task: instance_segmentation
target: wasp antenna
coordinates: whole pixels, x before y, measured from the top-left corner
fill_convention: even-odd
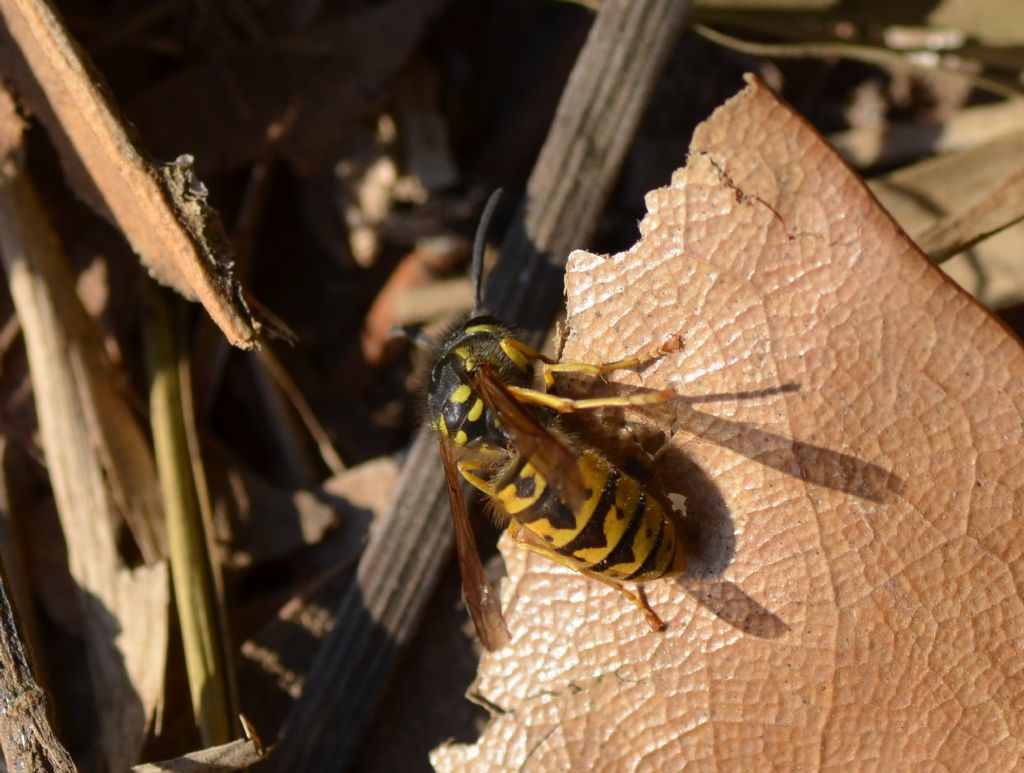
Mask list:
[[[436,352],[439,348],[437,342],[425,334],[420,328],[410,325],[399,325],[391,328],[389,332],[389,338],[405,338],[420,347],[427,350]]]
[[[483,309],[482,297],[483,289],[482,277],[484,260],[484,251],[487,231],[493,215],[502,194],[502,189],[498,188],[490,196],[486,203],[480,218],[474,241],[472,259],[472,276],[475,296],[473,314],[475,315]]]

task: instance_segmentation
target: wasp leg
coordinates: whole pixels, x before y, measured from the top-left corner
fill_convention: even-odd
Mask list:
[[[629,588],[618,582],[591,572],[582,571],[587,576],[600,581],[618,591],[623,595],[641,611],[653,631],[665,631],[666,624],[651,607],[649,603],[642,585],[636,586],[635,590]]]
[[[565,413],[601,408],[622,407],[655,404],[665,402],[677,396],[673,390],[667,389],[634,395],[576,399],[555,395],[537,390],[509,385],[507,390],[522,402],[549,408],[558,412]]]
[[[502,340],[502,345],[505,350],[512,349],[528,360],[541,361],[545,387],[549,389],[554,386],[554,373],[579,373],[599,377],[612,371],[641,367],[681,348],[683,343],[681,337],[676,337],[648,351],[628,358],[600,364],[577,362],[558,362],[542,354],[519,340],[510,338]]]
[[[525,343],[515,338],[507,337],[509,338],[503,338],[500,342],[501,347],[510,358],[521,363],[525,363],[531,361],[539,361],[547,365],[555,364],[556,361]]]
[[[536,537],[513,520],[507,528],[507,532],[514,542],[521,547],[583,574],[588,577],[599,581],[618,591],[641,611],[651,628],[656,631],[664,631],[666,624],[651,607],[642,586],[637,586],[635,591],[614,580],[581,568],[569,558],[556,552],[546,545],[538,541]]]
[[[485,495],[492,498],[496,496],[496,489],[492,483],[476,474],[477,471],[487,470],[487,466],[468,460],[460,460],[457,464],[457,468],[461,476],[473,486]]]
[[[503,463],[508,458],[508,453],[505,449],[489,445],[480,445],[472,448],[471,453],[466,455],[461,461],[465,463],[469,469],[485,469],[491,466]]]
[[[554,374],[559,372],[566,373],[580,373],[600,377],[607,373],[619,370],[641,367],[655,361],[665,355],[682,348],[682,337],[676,337],[650,350],[631,357],[600,364],[595,364],[579,362],[551,362],[544,360],[542,368],[545,386],[550,389],[554,384]]]

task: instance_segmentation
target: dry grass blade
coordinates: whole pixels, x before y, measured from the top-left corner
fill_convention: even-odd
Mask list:
[[[688,166],[675,173],[669,186],[649,193],[639,243],[613,257],[574,253],[566,277],[569,335],[563,357],[583,361],[611,361],[675,335],[685,335],[685,349],[614,381],[638,389],[671,388],[682,395],[737,395],[734,399],[703,403],[700,410],[760,437],[791,437],[792,448],[723,446],[656,418],[654,428],[672,438],[658,454],[654,471],[668,493],[685,496],[693,582],[732,585],[743,593],[710,593],[782,622],[768,636],[736,626],[743,616],[700,605],[701,597],[670,581],[650,585],[650,603],[670,624],[664,635],[650,632],[616,593],[521,551],[505,550],[510,580],[503,589],[513,641],[507,650],[485,656],[476,690],[500,710],[477,745],[443,747],[432,756],[438,770],[571,769],[675,770],[688,766],[799,769],[867,766],[895,759],[920,768],[1016,767],[1024,739],[1019,648],[1024,589],[1017,567],[1024,542],[1019,505],[1024,489],[1018,458],[1024,449],[1024,350],[1002,325],[945,277],[906,237],[814,130],[759,82],[753,82],[695,131]],[[864,497],[864,472],[889,470],[890,482],[882,496]],[[825,480],[814,473],[839,455],[845,460]]]
[[[84,324],[80,326],[83,345],[82,353],[89,361],[71,360],[76,381],[79,385],[81,406],[109,484],[111,495],[119,512],[123,514],[144,562],[150,565],[167,557],[167,539],[155,466],[150,446],[134,413],[121,392],[109,386],[118,380],[104,353],[101,341],[90,333],[96,332]]]
[[[286,369],[270,348],[263,348],[259,354],[259,361],[263,368],[269,373],[277,387],[287,400],[301,421],[307,432],[315,441],[321,460],[334,476],[344,473],[345,465],[333,444],[326,429],[303,394]]]
[[[995,138],[902,168],[870,181],[869,186],[882,204],[915,241],[943,219],[972,208],[991,189],[1016,172],[1024,155],[1024,129],[1019,124],[1015,129]]]
[[[497,271],[489,284],[488,305],[537,334],[549,326],[559,295],[561,264],[565,243],[578,244],[588,238],[670,48],[682,26],[689,3],[685,0],[638,2],[610,0],[602,6],[561,101],[559,112],[528,186],[528,198],[503,249],[503,277]],[[448,525],[449,507],[434,438],[424,434],[416,441],[406,463],[393,506],[373,535],[360,563],[357,580],[340,604],[338,621],[313,664],[303,695],[289,718],[282,741],[270,763],[278,770],[310,769],[318,765],[345,766],[354,752],[402,647],[409,639],[453,544]],[[615,121],[609,124],[604,113],[609,93],[617,96]]]
[[[940,263],[1021,221],[1024,217],[1024,165],[1017,165],[1017,169],[1005,177],[967,210],[956,213],[937,222],[917,238],[918,246],[936,262]]]
[[[228,247],[217,214],[207,205],[205,188],[194,178],[188,158],[162,168],[146,159],[50,4],[39,0],[3,0],[0,4],[0,51],[4,51],[4,70],[13,81],[18,94],[43,121],[60,152],[73,187],[100,212],[113,219],[149,271],[189,299],[198,299],[232,344],[245,348],[256,346],[259,328],[231,275]]]
[[[1021,160],[1024,149],[1024,131],[1018,130],[987,143],[939,158],[924,161],[871,182],[871,189],[922,250],[939,263],[1019,221],[1023,215],[1021,183],[1024,172],[1024,164]]]
[[[185,423],[181,385],[180,356],[166,299],[154,285],[149,284],[149,311],[146,330],[147,362],[150,375],[150,411],[158,471],[160,476],[170,549],[170,561],[193,709],[203,742],[207,744],[225,743],[232,738],[233,701],[229,673],[228,640],[216,567],[212,563],[209,533],[202,516]]]
[[[135,761],[149,720],[162,693],[167,636],[167,567],[161,562],[133,569],[124,566],[118,553],[116,509],[81,401],[81,374],[87,371],[91,357],[85,350],[89,337],[78,335],[74,326],[86,318],[74,293],[71,277],[54,233],[42,214],[34,190],[25,178],[20,175],[0,188],[0,247],[9,286],[25,336],[45,456],[68,549],[70,569],[79,586],[89,664],[96,694],[104,698],[97,708],[101,730],[100,747],[106,766],[123,770]]]
[[[994,140],[894,171],[869,183],[872,192],[921,248],[935,259],[947,258],[968,247],[974,247],[944,264],[943,269],[989,307],[998,308],[1024,300],[1024,278],[1018,257],[1024,226],[1017,225],[1005,230],[1019,219],[1021,196],[1014,193],[1023,169],[1024,131],[1018,129]]]

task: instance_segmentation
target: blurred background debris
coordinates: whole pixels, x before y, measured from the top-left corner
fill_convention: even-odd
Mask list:
[[[49,693],[52,728],[82,771],[125,768],[242,738],[237,712],[247,715],[269,746],[275,743],[354,577],[361,550],[388,509],[420,418],[421,355],[390,335],[396,325],[418,324],[435,333],[473,302],[465,271],[479,211],[491,190],[505,188],[491,242],[535,202],[531,175],[594,21],[617,4],[529,0],[346,0],[339,2],[58,1],[0,0],[0,64],[6,85],[0,119],[0,245],[7,282],[0,294],[0,410],[5,491],[0,555],[36,680]],[[651,95],[609,176],[614,186],[587,210],[601,213],[586,248],[611,252],[632,245],[646,194],[684,163],[692,128],[756,72],[829,138],[911,236],[965,289],[1017,327],[1024,307],[1024,8],[1007,0],[949,0],[928,4],[795,2],[773,11],[756,2],[711,0],[689,7],[685,32],[673,37],[663,64],[644,77]],[[421,620],[391,681],[380,685],[352,766],[361,770],[426,769],[428,751],[445,739],[471,740],[487,713],[465,700],[477,658],[451,566],[413,619]],[[393,583],[422,584],[422,576],[392,576]],[[493,542],[493,529],[481,518],[481,538]],[[637,3],[652,15],[665,3]]]

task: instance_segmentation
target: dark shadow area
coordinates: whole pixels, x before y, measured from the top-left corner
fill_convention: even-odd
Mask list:
[[[429,752],[446,742],[473,743],[478,739],[491,714],[466,695],[477,675],[480,653],[461,594],[458,568],[455,561],[449,561],[436,592],[425,612],[423,621],[396,671],[392,688],[387,692],[373,723],[369,728],[351,768],[366,773],[384,773],[388,771],[431,771]]]
[[[742,632],[760,638],[771,639],[778,638],[790,630],[789,626],[780,618],[744,592],[738,585],[726,580],[693,582],[689,576],[678,578],[677,583],[700,605]]]
[[[355,715],[366,733],[348,752],[354,755],[348,769],[371,772],[388,770],[429,771],[429,752],[446,741],[475,742],[489,714],[466,698],[466,692],[475,678],[480,654],[469,630],[469,618],[462,602],[456,562],[449,561],[406,655],[397,660],[391,688],[382,692],[379,707],[348,702],[343,694],[331,691],[331,701],[338,701],[344,707],[333,716],[339,721],[350,722]],[[283,620],[256,637],[260,645],[247,644],[239,661],[242,711],[270,744],[278,736],[302,686],[302,677],[318,657],[325,657],[337,630],[327,635],[321,628],[336,622],[337,599],[355,586],[352,568],[331,573],[304,595],[307,608],[299,620]],[[379,627],[367,619],[353,628],[373,627],[367,638],[375,655],[365,655],[367,662],[384,657],[395,645]],[[307,732],[293,724],[288,731],[295,734],[300,745]],[[326,766],[318,758],[316,770],[343,769]]]
[[[996,311],[998,317],[1013,333],[1019,339],[1024,341],[1024,303],[1020,303]]]
[[[679,530],[687,542],[688,572],[675,580],[677,584],[703,608],[744,633],[762,638],[776,638],[789,630],[785,622],[747,594],[737,585],[721,576],[735,556],[736,541],[734,521],[719,488],[703,470],[678,448],[669,447],[658,462],[658,478],[662,481],[666,493],[683,497],[685,501],[685,512],[679,520]]]
[[[269,743],[276,738],[302,685],[302,679],[320,648],[326,633],[325,629],[333,623],[337,601],[353,581],[353,567],[339,567],[335,570],[327,572],[315,583],[282,608],[278,617],[244,644],[236,664],[239,674],[239,695],[241,711]],[[296,611],[301,602],[302,612],[298,620],[284,616]]]
[[[8,442],[4,455],[5,518],[14,538],[8,546],[16,549],[4,558],[8,562],[13,555],[25,560],[20,579],[27,584],[23,608],[18,609],[20,626],[30,624],[32,632],[25,644],[32,658],[32,672],[40,687],[50,695],[51,727],[82,773],[111,769],[111,760],[105,756],[103,732],[137,722],[140,729],[144,724],[142,701],[132,688],[118,640],[122,624],[99,597],[81,586],[71,572],[66,540],[44,469],[19,446]],[[16,716],[20,707],[12,705],[6,713]],[[100,672],[105,676],[105,684],[95,683]],[[7,700],[14,701],[16,696],[6,696]],[[167,614],[162,607],[157,613]]]
[[[687,542],[688,574],[694,577],[709,578],[719,577],[732,562],[735,556],[736,542],[734,521],[718,486],[707,473],[681,450],[673,447],[665,452],[657,462],[655,472],[662,491],[670,496],[683,497],[685,508],[674,508],[677,518],[677,528]]]
[[[871,501],[882,503],[891,502],[902,493],[903,480],[890,471],[850,454],[836,451],[757,428],[747,423],[714,416],[695,409],[694,404],[746,400],[799,391],[800,384],[789,383],[769,389],[689,396],[680,395],[661,404],[635,407],[627,410],[656,426],[671,428],[671,434],[686,432],[733,451],[759,463],[805,481]],[[587,396],[651,394],[653,389],[607,384],[587,391]]]
[[[784,622],[722,575],[735,557],[736,535],[733,518],[719,487],[708,474],[678,447],[666,444],[665,433],[645,426],[630,426],[628,433],[608,434],[608,426],[624,427],[621,420],[605,423],[593,411],[568,418],[565,423],[576,436],[605,453],[613,463],[640,481],[648,492],[656,497],[673,520],[687,547],[687,573],[676,580],[677,584],[704,609],[742,632],[763,638],[774,638],[789,630]],[[656,461],[641,461],[652,449],[658,449]],[[686,503],[681,507],[677,506],[673,499],[679,497]]]
[[[745,423],[713,416],[696,410],[691,406],[695,403],[747,399],[753,396],[763,396],[764,392],[754,393],[737,392],[702,396],[697,398],[681,397],[671,402],[677,418],[672,431],[684,431],[734,451],[771,468],[814,484],[879,503],[890,502],[902,492],[903,480],[890,471],[852,455],[790,438],[757,428]],[[787,385],[777,388],[779,392],[799,390],[799,385]]]
[[[80,589],[83,619],[93,635],[92,642],[88,641],[88,634],[84,634],[82,642],[87,652],[90,644],[95,650],[86,656],[90,678],[94,683],[95,708],[108,714],[108,733],[126,726],[143,728],[147,723],[142,702],[132,685],[118,640],[122,630],[119,620],[109,611],[105,603],[91,592]],[[94,751],[95,757],[86,763],[76,757],[76,762],[81,770],[109,770],[118,767],[106,756],[102,740],[103,722],[100,720]],[[61,671],[58,663],[53,665],[52,671],[58,682]],[[120,753],[128,753],[123,744],[125,739],[119,738]],[[105,678],[105,685],[95,685],[96,678]],[[167,614],[166,609],[160,609],[155,614]]]

